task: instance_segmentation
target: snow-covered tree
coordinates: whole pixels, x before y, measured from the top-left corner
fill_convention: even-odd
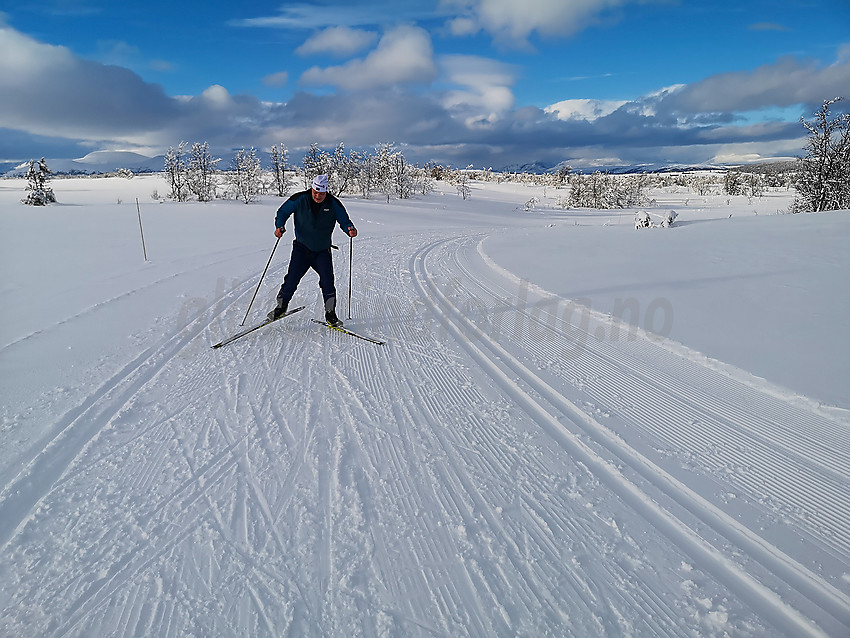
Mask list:
[[[459,171],[453,180],[457,190],[457,193],[465,200],[471,196],[471,191],[469,175],[467,171]]]
[[[840,98],[824,101],[822,108],[815,112],[813,122],[801,117],[802,124],[810,132],[805,149],[807,155],[799,160],[799,170],[795,185],[799,195],[794,205],[794,210],[817,212],[850,208],[850,113],[832,114],[831,107],[842,99]]]
[[[753,172],[747,175],[744,179],[743,193],[749,197],[763,197],[766,186],[766,181],[763,175]]]
[[[395,189],[392,177],[392,172],[391,168],[393,152],[393,145],[388,143],[382,143],[376,149],[376,153],[374,163],[374,189],[384,194],[388,202],[390,201]]]
[[[652,223],[650,215],[645,211],[638,211],[635,215],[635,229],[650,228],[652,227]]]
[[[214,159],[210,153],[208,142],[201,143],[195,143],[192,148],[187,175],[187,188],[197,196],[199,201],[204,202],[212,201],[215,197],[217,184],[215,173],[216,165],[221,159]]]
[[[176,149],[170,146],[166,154],[164,162],[164,175],[170,187],[170,191],[168,197],[180,202],[186,201],[189,193],[188,182],[188,167],[185,156],[185,152],[186,142],[181,142]]]
[[[412,196],[415,186],[414,167],[407,162],[403,154],[399,150],[390,154],[388,167],[390,172],[389,179],[395,194],[399,199],[407,199]]]
[[[43,158],[37,163],[33,160],[29,161],[29,166],[26,177],[27,181],[26,191],[29,192],[22,202],[28,205],[42,206],[57,201],[52,189],[48,185],[49,180],[52,173],[48,167],[45,158]]]
[[[271,168],[276,192],[279,197],[285,197],[288,193],[291,185],[290,179],[287,175],[288,161],[288,150],[285,144],[281,143],[276,146],[272,146],[270,154],[271,158]]]
[[[418,166],[414,169],[413,180],[413,187],[416,193],[418,193],[424,196],[432,192],[435,187],[434,180],[431,176],[431,171],[427,168],[419,168]]]
[[[325,174],[330,174],[331,158],[329,154],[321,149],[317,143],[312,143],[310,148],[305,155],[302,161],[304,182],[305,188],[310,188],[312,180],[316,175]]]
[[[573,174],[569,177],[570,193],[566,203],[569,207],[584,208],[608,209],[623,208],[647,204],[647,199],[644,193],[647,183],[645,176],[615,176],[600,172],[596,172],[590,175]]]
[[[743,176],[741,172],[734,170],[728,170],[725,175],[724,180],[724,193],[728,195],[741,195],[743,192]]]
[[[567,185],[572,168],[566,164],[559,165],[556,174],[558,188]]]
[[[232,195],[247,204],[256,200],[261,191],[263,186],[261,162],[257,156],[256,150],[252,147],[248,152],[243,148],[238,151],[232,162],[231,169],[226,178],[229,184]]]
[[[377,173],[377,161],[374,155],[367,153],[365,154],[358,154],[357,159],[358,159],[357,178],[359,189],[363,198],[367,200],[377,187],[378,180]]]
[[[678,215],[673,209],[662,215],[662,220],[660,224],[661,227],[666,228],[673,226]]]
[[[332,191],[337,195],[341,195],[354,187],[360,171],[359,163],[363,155],[353,150],[346,156],[344,143],[339,143],[331,159],[331,164],[330,171]]]

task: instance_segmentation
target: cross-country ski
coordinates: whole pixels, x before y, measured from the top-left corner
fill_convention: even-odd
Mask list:
[[[212,346],[213,349],[220,348],[228,344],[268,325],[283,318],[291,315],[304,309],[306,306],[301,306],[285,312],[285,313],[274,319],[269,318],[259,324],[253,326],[237,333]]]
[[[313,319],[313,321],[328,328],[351,336],[363,340],[380,345],[385,345],[385,341],[378,339],[374,337],[358,333],[347,328],[342,325],[333,325],[327,322],[316,319]]]

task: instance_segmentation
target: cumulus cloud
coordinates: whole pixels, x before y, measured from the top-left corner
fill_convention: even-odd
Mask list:
[[[19,129],[42,135],[96,137],[137,132],[156,127],[162,119],[174,117],[177,113],[176,105],[159,86],[147,83],[127,69],[79,59],[64,47],[42,44],[0,22],[0,95],[0,126]]]
[[[530,35],[535,32],[543,36],[570,36],[599,21],[600,17],[626,5],[654,0],[581,0],[577,1],[555,0],[524,0],[520,2],[513,0],[442,0],[441,7],[458,14],[447,22],[450,31],[456,35],[465,35],[482,31],[489,33],[500,43],[519,46],[525,45]]]
[[[334,26],[322,30],[312,36],[303,44],[294,51],[303,56],[325,53],[340,57],[348,57],[366,49],[374,43],[377,38],[375,33],[345,26]]]
[[[850,61],[840,56],[833,64],[823,66],[814,61],[805,61],[790,57],[785,57],[772,64],[764,65],[753,70],[717,74],[684,87],[665,98],[662,107],[687,113],[718,112],[740,112],[799,104],[816,105],[837,95],[850,95]]]
[[[490,125],[514,107],[515,97],[511,88],[515,82],[516,70],[510,65],[486,58],[466,55],[450,55],[441,57],[441,64],[448,82],[461,88],[447,91],[441,96],[441,102],[448,110],[461,116],[468,126],[477,126]]]
[[[560,120],[564,121],[573,120],[582,120],[593,121],[601,117],[611,114],[619,108],[627,104],[627,101],[604,100],[590,99],[568,99],[551,105],[545,108],[545,112],[553,114]]]
[[[59,139],[72,140],[89,148],[110,145],[156,147],[167,146],[186,139],[219,139],[228,147],[233,146],[232,136],[245,135],[255,136],[254,123],[262,122],[264,108],[258,99],[248,96],[233,96],[223,86],[213,85],[197,96],[170,97],[159,85],[148,83],[128,69],[78,58],[65,47],[43,44],[0,22],[0,116],[0,129],[10,129],[30,134],[34,140],[47,141],[52,148],[60,146]]]
[[[207,141],[216,149],[253,145],[261,149],[283,141],[294,153],[315,141],[329,148],[342,141],[350,148],[395,140],[411,160],[497,167],[531,161],[557,162],[572,158],[615,158],[627,162],[666,161],[704,162],[716,157],[745,157],[800,148],[801,128],[797,122],[760,125],[744,121],[740,114],[748,110],[799,103],[818,105],[825,98],[850,94],[850,48],[843,47],[829,65],[789,58],[749,71],[720,74],[689,85],[667,87],[625,103],[602,100],[565,100],[544,108],[517,106],[513,91],[520,68],[478,56],[435,56],[429,35],[421,29],[406,25],[387,32],[367,55],[338,66],[312,69],[300,79],[303,86],[339,87],[345,91],[298,92],[284,103],[262,102],[253,96],[236,94],[215,83],[196,96],[172,97],[127,69],[79,59],[66,48],[41,43],[0,23],[0,157],[12,158],[30,139],[56,149],[138,148],[163,149],[183,141]],[[281,85],[289,79],[284,71],[265,77],[266,84]]]
[[[343,65],[324,68],[314,67],[306,71],[300,78],[301,84],[311,86],[331,86],[349,90],[358,90],[412,83],[428,83],[436,77],[437,72],[433,57],[433,48],[429,34],[423,29],[411,26],[400,26],[386,33],[379,42],[376,48],[364,58],[352,60]]]
[[[229,92],[225,87],[218,85],[213,85],[202,91],[200,98],[206,102],[211,108],[218,109],[227,109],[233,107],[233,101]]]

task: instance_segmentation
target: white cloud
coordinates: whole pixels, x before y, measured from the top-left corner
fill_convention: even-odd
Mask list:
[[[225,149],[251,145],[261,149],[283,141],[294,151],[315,141],[329,148],[341,141],[351,148],[389,140],[398,142],[412,161],[439,161],[497,167],[536,160],[555,162],[571,157],[621,158],[623,163],[661,161],[703,162],[715,157],[780,156],[799,146],[800,127],[793,114],[781,113],[772,126],[751,126],[760,120],[742,121],[741,112],[791,99],[818,106],[824,97],[850,93],[850,47],[843,47],[831,65],[788,59],[753,70],[722,74],[685,86],[668,87],[625,104],[606,100],[564,100],[545,109],[517,107],[514,92],[520,67],[477,56],[435,56],[429,34],[413,26],[398,27],[386,33],[369,54],[338,66],[311,69],[301,80],[303,84],[343,88],[347,91],[297,91],[285,104],[265,102],[214,84],[196,96],[171,96],[127,69],[80,59],[66,48],[40,43],[0,23],[0,158],[40,154],[23,149],[50,147],[66,150],[85,140],[87,148],[128,148],[163,149],[183,141],[209,141],[212,146]],[[289,80],[285,71],[266,76],[265,83],[281,85]],[[407,87],[412,83],[428,84],[428,91]]]
[[[447,81],[462,88],[444,92],[441,101],[444,107],[464,118],[467,126],[478,126],[491,124],[501,118],[515,106],[515,98],[512,87],[515,82],[515,70],[512,66],[490,59],[477,56],[461,55],[450,55],[441,57],[441,65],[445,72]]]
[[[663,0],[450,0],[442,0],[441,7],[457,12],[458,16],[448,21],[449,30],[456,35],[465,35],[483,30],[489,33],[499,42],[523,47],[533,32],[546,36],[570,36],[597,22],[601,15],[631,3]]]
[[[84,141],[88,147],[160,147],[175,144],[184,139],[224,140],[227,147],[233,146],[233,137],[255,135],[252,128],[262,122],[263,108],[257,99],[246,96],[233,96],[221,85],[211,85],[200,96],[172,97],[167,95],[159,85],[148,83],[128,69],[78,58],[66,48],[41,43],[0,22],[0,118],[0,129],[24,132],[57,147],[57,139]]]
[[[376,48],[364,58],[352,60],[343,65],[324,68],[314,67],[306,71],[300,78],[301,84],[315,86],[332,86],[350,90],[364,90],[410,83],[428,83],[436,77],[436,68],[433,58],[433,48],[429,34],[423,29],[411,26],[400,26],[386,33],[381,39]]]
[[[66,135],[80,138],[116,134],[119,130],[125,134],[157,126],[162,118],[176,115],[176,103],[165,95],[160,86],[146,83],[134,73],[124,68],[106,65],[77,58],[67,48],[40,43],[0,22],[0,105],[0,127],[16,128],[40,135]]]
[[[223,86],[217,85],[212,85],[203,91],[200,96],[210,107],[217,109],[225,109],[230,107],[233,105],[233,101],[229,92]]]
[[[791,57],[780,58],[777,62],[761,66],[751,71],[740,71],[717,74],[685,87],[663,100],[666,107],[689,113],[750,111],[770,107],[782,107],[797,104],[818,104],[833,97],[850,95],[850,60],[845,59],[846,51],[842,47],[839,51],[837,61],[827,66],[820,66],[814,61],[804,61]]]
[[[269,28],[308,32],[312,30],[345,25],[349,27],[372,27],[382,24],[411,24],[434,19],[434,10],[432,1],[418,2],[398,2],[398,0],[359,0],[355,3],[348,0],[309,0],[302,2],[295,0],[286,0],[275,15],[229,20],[228,25],[240,27]],[[247,10],[252,10],[251,3],[244,5]]]
[[[348,57],[366,49],[373,44],[377,37],[375,33],[343,26],[336,26],[326,28],[312,36],[303,44],[294,51],[303,56],[324,53],[328,53],[341,57]]]
[[[628,103],[624,101],[587,99],[569,99],[551,105],[545,108],[544,111],[555,115],[558,119],[563,121],[574,120],[580,120],[593,121],[601,117],[611,114],[619,108]]]
[[[33,74],[41,74],[53,66],[69,64],[72,59],[72,55],[65,47],[42,44],[6,25],[2,20],[2,14],[0,14],[0,78],[4,83],[25,82]]]

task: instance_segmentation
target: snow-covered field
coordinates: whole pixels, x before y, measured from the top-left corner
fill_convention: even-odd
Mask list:
[[[353,243],[352,328],[388,340],[378,347],[311,323],[320,312],[317,278],[309,273],[294,299],[309,308],[217,351],[209,347],[238,329],[271,251],[275,197],[257,202],[155,203],[149,195],[167,190],[160,178],[53,180],[59,203],[42,209],[22,206],[23,181],[0,179],[0,548],[0,636],[847,636],[850,632],[850,293],[850,213],[783,216],[792,195],[783,191],[755,200],[656,191],[653,215],[676,210],[679,223],[671,229],[634,230],[634,210],[606,212],[557,208],[558,191],[508,184],[475,184],[466,202],[444,183],[432,195],[402,202],[343,200],[361,234]],[[288,262],[291,231],[282,239],[247,323],[258,322],[270,306]],[[348,315],[349,241],[337,230],[336,268],[342,318]],[[143,260],[135,198],[140,202],[149,262]]]

